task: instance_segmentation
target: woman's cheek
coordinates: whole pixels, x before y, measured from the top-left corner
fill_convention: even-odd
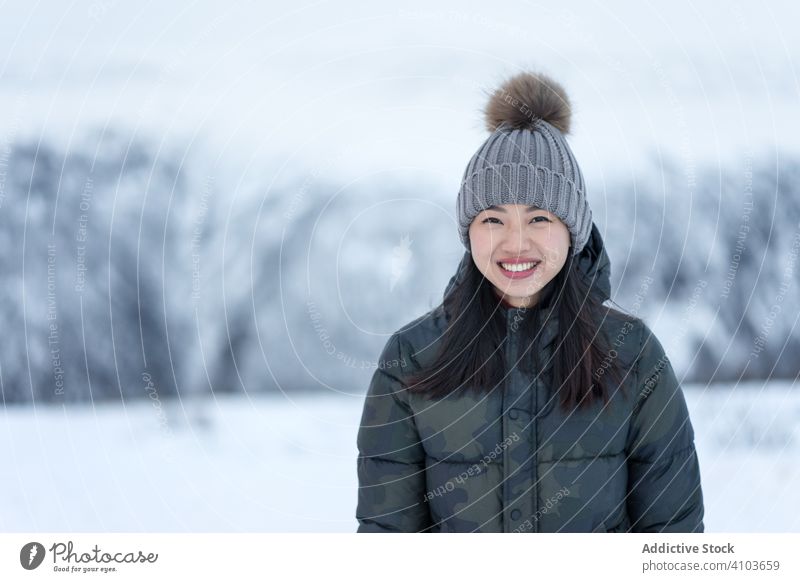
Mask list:
[[[473,248],[473,252],[481,255],[486,254],[491,254],[491,250],[494,240],[498,236],[493,236],[489,229],[483,228],[478,228],[471,234],[471,245]]]

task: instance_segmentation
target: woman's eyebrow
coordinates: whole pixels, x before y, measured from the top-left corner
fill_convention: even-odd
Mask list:
[[[507,209],[500,207],[502,206],[491,205],[484,210],[491,210],[503,213],[507,213]],[[529,213],[538,210],[544,210],[536,206],[528,206],[526,210]]]

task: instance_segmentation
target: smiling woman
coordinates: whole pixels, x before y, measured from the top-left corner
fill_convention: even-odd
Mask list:
[[[476,216],[469,228],[473,259],[479,270],[493,285],[498,295],[509,305],[516,307],[531,307],[536,304],[541,291],[561,270],[569,254],[570,240],[569,230],[557,216],[545,210],[530,206],[505,204],[490,207]]]
[[[358,436],[358,532],[703,532],[704,508],[693,429],[680,385],[660,342],[643,321],[603,304],[610,300],[610,262],[587,202],[582,174],[565,138],[570,122],[569,102],[563,89],[547,77],[523,72],[495,91],[485,111],[490,135],[468,163],[457,198],[459,233],[466,251],[438,306],[391,335],[379,360],[407,362],[394,370],[380,365],[369,386]]]

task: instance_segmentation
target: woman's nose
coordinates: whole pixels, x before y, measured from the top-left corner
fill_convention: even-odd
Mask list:
[[[520,231],[515,232],[511,231],[506,235],[500,245],[501,250],[511,253],[523,253],[530,250],[533,246],[533,242],[531,237]]]

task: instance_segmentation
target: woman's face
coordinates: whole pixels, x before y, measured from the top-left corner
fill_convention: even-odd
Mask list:
[[[569,256],[571,239],[569,230],[557,216],[538,207],[515,204],[506,204],[497,206],[491,206],[477,215],[470,225],[469,231],[472,259],[485,278],[491,282],[498,296],[516,307],[531,307],[537,303],[542,289],[558,274]]]

